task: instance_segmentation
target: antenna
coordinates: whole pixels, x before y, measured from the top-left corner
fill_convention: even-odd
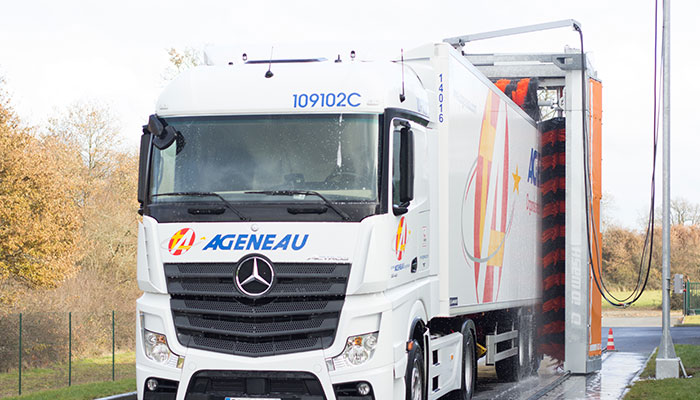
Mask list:
[[[274,47],[275,46],[272,46],[271,51],[269,62],[268,70],[265,74],[265,78],[270,78],[274,76],[274,75],[271,71],[272,58]]]
[[[402,92],[399,96],[400,102],[404,102],[406,98],[405,93],[405,89],[404,70],[404,66],[403,47],[401,50],[401,62],[402,82]]]

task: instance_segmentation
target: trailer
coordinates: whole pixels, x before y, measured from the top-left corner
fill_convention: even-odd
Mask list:
[[[564,300],[543,299],[543,288],[561,290],[564,277],[544,267],[542,254],[552,250],[544,239],[544,202],[552,196],[543,191],[541,177],[543,140],[536,117],[522,108],[522,96],[536,99],[542,76],[519,86],[513,73],[502,73],[510,85],[485,73],[457,47],[443,41],[407,51],[394,61],[361,61],[355,53],[335,58],[257,58],[249,53],[207,54],[207,64],[181,74],[164,91],[142,134],[139,174],[139,200],[144,221],[139,225],[137,276],[143,295],[137,302],[136,366],[138,399],[408,399],[471,398],[475,390],[478,358],[495,367],[500,380],[516,380],[534,373],[547,346],[538,337],[564,341],[563,321],[540,321],[545,304],[558,306],[552,315],[564,319]],[[572,306],[581,305],[578,324],[590,322],[588,261],[583,265],[581,213],[567,207],[585,207],[567,185],[584,185],[583,168],[577,169],[577,141],[566,136],[566,182],[566,230],[556,242],[575,246],[565,262],[577,261],[577,270],[564,276],[579,283]],[[589,345],[590,323],[585,345],[580,337],[566,337],[566,367],[578,359],[581,345],[587,346],[585,373],[595,368],[595,348]],[[567,123],[583,110],[565,110]]]

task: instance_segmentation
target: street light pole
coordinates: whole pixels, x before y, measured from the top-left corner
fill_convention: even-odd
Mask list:
[[[662,63],[663,78],[662,82],[663,90],[663,192],[662,253],[662,335],[656,359],[656,379],[679,378],[679,359],[676,355],[670,332],[670,0],[663,0]]]

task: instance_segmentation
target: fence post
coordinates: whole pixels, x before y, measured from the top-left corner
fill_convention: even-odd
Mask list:
[[[69,367],[68,386],[71,386],[72,380],[72,314],[73,313],[69,312],[69,361],[68,365]]]
[[[20,397],[22,393],[22,313],[19,313],[19,354],[18,352],[19,358],[19,362],[18,369],[19,373],[18,386],[18,390]]]
[[[112,379],[114,382],[115,378],[115,312],[116,311],[112,310]]]
[[[683,315],[686,316],[688,315],[687,311],[688,291],[688,281],[687,279],[684,283],[683,300]]]

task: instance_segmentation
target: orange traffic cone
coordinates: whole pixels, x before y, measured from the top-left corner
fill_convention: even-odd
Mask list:
[[[607,345],[606,350],[609,351],[616,351],[614,343],[613,332],[612,328],[610,328],[609,331]]]

